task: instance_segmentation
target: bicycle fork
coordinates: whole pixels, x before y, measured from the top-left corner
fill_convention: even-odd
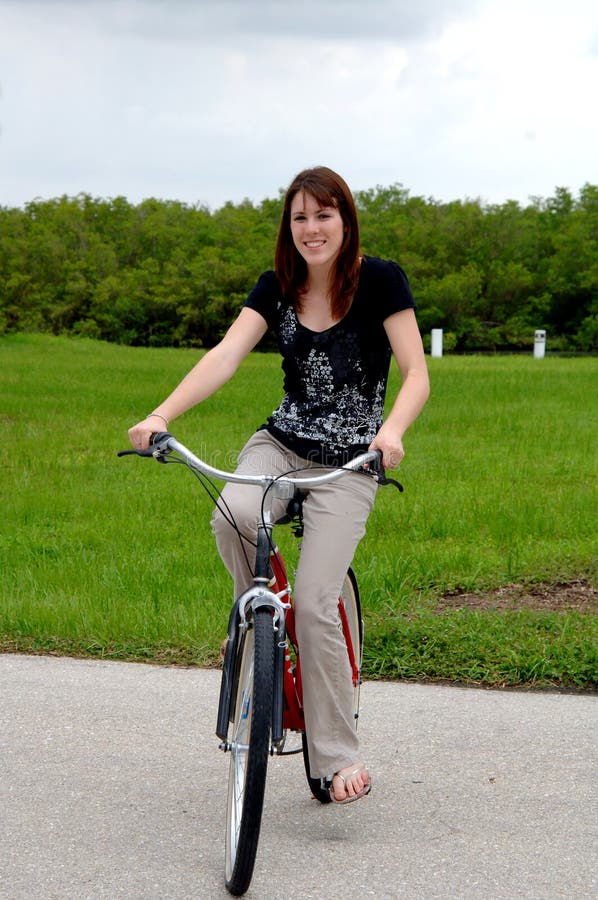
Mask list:
[[[252,626],[253,612],[260,607],[268,607],[272,612],[272,622],[275,633],[274,684],[272,719],[272,742],[275,746],[283,740],[283,699],[284,665],[286,645],[285,615],[291,604],[285,599],[290,593],[288,585],[278,594],[269,589],[270,575],[271,526],[259,528],[254,584],[235,601],[229,617],[226,648],[221,682],[216,732],[221,741],[220,748],[226,751],[230,748],[227,740],[229,724],[235,712],[233,705],[236,696],[237,658],[239,643],[245,631]]]

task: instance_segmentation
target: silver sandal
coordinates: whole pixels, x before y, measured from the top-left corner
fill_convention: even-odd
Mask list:
[[[340,804],[346,804],[357,800],[369,794],[372,788],[371,779],[364,787],[362,790],[352,796],[348,796],[341,800],[335,799],[332,783],[330,784],[329,791],[330,798],[333,803]],[[339,777],[343,783],[343,786],[346,786],[346,782],[361,772],[368,771],[366,765],[362,764],[346,775],[342,775],[336,772],[334,777]]]

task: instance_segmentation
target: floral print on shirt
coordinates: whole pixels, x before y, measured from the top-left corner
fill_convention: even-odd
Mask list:
[[[386,318],[396,312],[415,306],[405,273],[395,262],[363,256],[358,288],[349,311],[343,319],[324,332],[314,332],[301,325],[293,307],[283,297],[275,272],[264,272],[247,299],[246,305],[260,313],[277,336],[284,375],[284,397],[264,425],[284,444],[303,457],[323,462],[332,456],[342,460],[368,448],[382,422],[391,351],[384,324]]]

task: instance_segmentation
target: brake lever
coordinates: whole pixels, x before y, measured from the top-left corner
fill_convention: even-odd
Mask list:
[[[402,484],[397,480],[386,476],[385,470],[381,467],[377,480],[379,485],[385,486],[392,485],[396,487],[400,492],[404,492],[404,488]]]
[[[377,451],[379,455],[377,461],[369,464],[361,468],[361,471],[375,478],[378,484],[382,486],[386,486],[391,485],[397,488],[400,492],[404,492],[404,487],[398,480],[386,477],[386,472],[382,464],[382,455],[380,451]]]
[[[131,450],[122,450],[117,452],[117,457],[122,457],[128,455],[137,455],[141,457],[152,457],[154,453],[154,449],[151,447],[141,450],[129,449]]]

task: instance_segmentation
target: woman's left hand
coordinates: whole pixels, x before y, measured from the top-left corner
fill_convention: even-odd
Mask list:
[[[385,423],[381,427],[369,448],[371,450],[380,450],[382,453],[382,463],[385,469],[394,469],[399,465],[405,455],[401,436],[392,427]]]

